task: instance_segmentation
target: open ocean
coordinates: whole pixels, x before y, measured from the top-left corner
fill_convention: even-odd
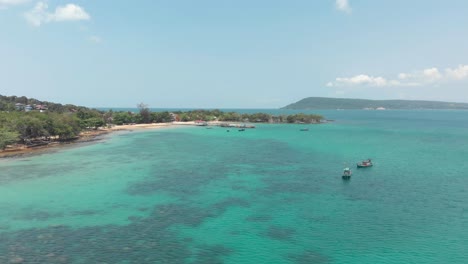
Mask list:
[[[336,121],[326,124],[312,125],[261,124],[244,132],[224,128],[186,127],[116,133],[95,144],[77,145],[46,154],[21,158],[0,160],[0,263],[248,263],[317,263],[468,263],[468,111],[355,111],[311,111]],[[372,157],[374,164],[373,168],[356,169],[356,162]],[[353,169],[352,180],[342,181],[341,175],[345,165]],[[310,131],[299,131],[307,127]]]

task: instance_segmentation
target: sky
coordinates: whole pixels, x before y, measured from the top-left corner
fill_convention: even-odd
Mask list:
[[[279,108],[304,98],[314,96],[348,98],[382,99],[436,100],[468,103],[468,0],[394,0],[390,1],[352,0],[147,0],[130,1],[110,0],[0,0],[0,94],[32,97],[40,100],[93,107],[133,107],[142,102],[153,108]]]

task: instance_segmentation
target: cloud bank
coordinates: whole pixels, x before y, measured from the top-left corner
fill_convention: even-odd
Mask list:
[[[48,5],[43,2],[38,2],[34,8],[28,12],[25,13],[24,16],[29,23],[34,26],[38,27],[46,23],[54,22],[71,21],[88,20],[92,17],[81,7],[77,5],[73,4],[68,4],[64,6],[57,6],[54,13],[48,12]]]
[[[429,68],[411,73],[399,73],[396,78],[388,78],[377,76],[377,77],[365,74],[361,74],[351,77],[338,77],[333,81],[328,82],[326,86],[331,87],[362,86],[382,87],[387,86],[411,86],[434,85],[444,82],[458,81],[468,79],[468,65],[460,65],[455,68],[447,68],[442,72],[436,67]]]

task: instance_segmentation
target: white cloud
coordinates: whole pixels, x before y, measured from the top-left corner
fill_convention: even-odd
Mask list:
[[[438,69],[438,68],[434,67],[432,68],[428,68],[421,71],[417,71],[410,73],[401,73],[397,76],[399,80],[398,85],[403,86],[418,86],[424,84],[434,83],[438,81],[444,77]]]
[[[28,0],[0,0],[0,9],[5,9],[9,6],[17,5],[22,4],[30,1]]]
[[[437,68],[433,67],[435,68],[430,68],[423,70],[423,76],[427,78],[428,81],[434,81],[441,78],[442,76]]]
[[[386,79],[382,77],[377,77],[369,76],[364,74],[360,74],[350,78],[336,78],[335,82],[334,84],[338,86],[345,85],[361,85],[380,86],[384,86],[388,83]]]
[[[48,7],[47,4],[46,4],[42,2],[38,2],[34,8],[28,12],[24,14],[24,16],[29,23],[34,26],[39,26],[44,22],[48,20],[48,15],[46,11]]]
[[[445,70],[446,74],[448,77],[456,80],[460,80],[468,77],[468,65],[459,65],[458,67],[454,69],[448,68]]]
[[[73,4],[68,4],[65,6],[61,6],[57,7],[54,14],[53,15],[54,20],[57,21],[69,21],[84,20],[88,20],[90,19],[90,15],[81,7],[77,5]]]
[[[402,83],[400,81],[396,80],[389,80],[387,83],[388,86],[401,86]]]
[[[25,13],[24,16],[28,22],[32,25],[37,27],[45,23],[54,22],[69,21],[88,20],[92,17],[81,7],[77,5],[73,4],[68,4],[64,6],[60,6],[56,7],[55,12],[51,13],[47,11],[49,6],[43,2],[38,2],[34,8],[28,12]]]
[[[411,77],[411,75],[406,73],[400,73],[398,76],[398,78],[402,80],[407,79]]]
[[[434,67],[410,73],[399,73],[395,79],[382,77],[375,77],[364,74],[357,75],[353,77],[337,77],[334,82],[329,82],[325,85],[328,87],[353,86],[371,86],[375,87],[390,86],[408,86],[437,85],[443,82],[448,82],[459,81],[464,79],[468,79],[468,65],[460,65],[456,68],[447,68],[443,74],[438,68]]]
[[[335,5],[338,10],[348,13],[351,13],[352,10],[349,4],[348,0],[336,0]]]

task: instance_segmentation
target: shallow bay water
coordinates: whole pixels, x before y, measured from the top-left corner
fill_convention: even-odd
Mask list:
[[[466,263],[468,259],[468,175],[468,116],[465,111],[321,111],[325,116],[335,122],[318,125],[261,125],[240,133],[237,129],[194,127],[164,129],[118,133],[99,143],[71,148],[48,154],[0,161],[0,264],[21,260],[25,263]],[[371,157],[375,164],[372,168],[356,169],[355,162]],[[345,165],[354,169],[351,181],[343,181],[340,176]],[[299,131],[306,126],[310,131]]]

